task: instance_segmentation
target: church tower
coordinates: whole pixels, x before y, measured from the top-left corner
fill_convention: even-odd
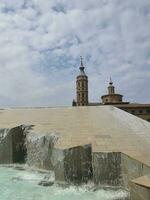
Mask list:
[[[80,70],[79,74],[76,79],[76,106],[87,106],[88,104],[88,78],[86,74],[85,74],[83,62],[82,57],[81,58],[81,62],[79,70]]]

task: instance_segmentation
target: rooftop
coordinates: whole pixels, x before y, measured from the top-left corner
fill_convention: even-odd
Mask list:
[[[116,104],[117,107],[122,107],[135,108],[150,108],[150,104],[141,104],[135,103],[131,103],[129,104]]]

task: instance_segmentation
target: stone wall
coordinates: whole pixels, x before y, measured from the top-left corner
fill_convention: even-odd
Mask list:
[[[150,174],[150,167],[144,164],[125,154],[121,153],[121,163],[122,179],[122,183],[124,187],[129,189],[131,194],[131,199],[134,200],[149,200],[150,198],[150,189],[149,189],[145,187],[140,186],[132,182],[132,180],[140,177],[146,175]]]
[[[131,186],[131,191],[130,189],[131,195],[131,199],[134,200],[149,200],[150,198],[150,188],[145,187],[134,183],[132,183]]]
[[[131,180],[145,175],[150,174],[150,167],[145,165],[142,163],[125,154],[121,153],[121,166],[122,176],[123,184],[126,188],[130,188]]]

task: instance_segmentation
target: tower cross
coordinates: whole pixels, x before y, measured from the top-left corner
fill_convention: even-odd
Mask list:
[[[81,67],[85,67],[83,65],[83,58],[84,57],[80,56],[81,62]]]

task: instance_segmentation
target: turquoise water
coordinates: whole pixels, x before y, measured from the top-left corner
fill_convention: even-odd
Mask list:
[[[127,196],[126,192],[121,190],[115,191],[107,191],[100,189],[102,190],[93,191],[86,185],[78,187],[74,186],[65,187],[61,187],[55,184],[52,186],[46,187],[38,185],[39,182],[44,178],[45,174],[34,171],[28,170],[24,171],[6,167],[0,167],[0,200],[71,200],[79,200],[77,199],[84,200],[114,200],[122,198],[123,200]]]

